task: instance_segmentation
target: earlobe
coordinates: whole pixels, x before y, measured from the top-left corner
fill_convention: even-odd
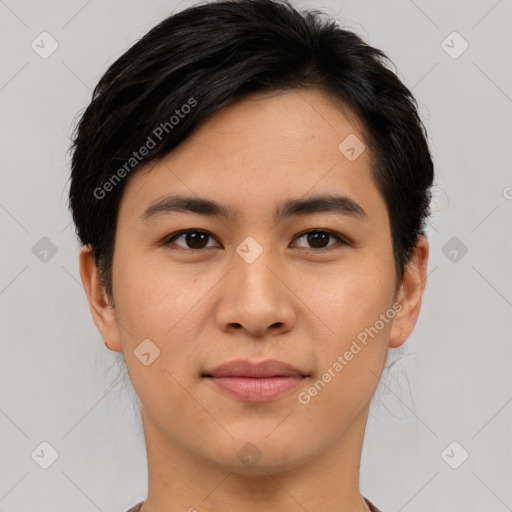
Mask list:
[[[92,252],[90,245],[84,245],[81,249],[79,257],[79,264],[81,279],[94,322],[101,334],[105,344],[109,349],[118,352],[122,351],[118,326],[115,309],[109,303],[108,298],[97,267],[95,258]]]
[[[404,276],[397,295],[396,302],[400,304],[400,308],[397,308],[397,313],[393,321],[389,343],[389,348],[396,348],[400,346],[405,342],[412,332],[419,316],[423,294],[426,283],[426,277],[429,249],[428,241],[425,236],[420,235],[412,257],[405,269]]]

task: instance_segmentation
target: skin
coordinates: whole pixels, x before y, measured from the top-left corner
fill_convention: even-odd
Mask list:
[[[130,175],[119,209],[113,265],[114,307],[110,307],[89,247],[83,246],[80,256],[80,273],[94,320],[108,349],[123,353],[132,384],[140,400],[148,458],[149,490],[141,512],[176,511],[326,511],[352,512],[368,510],[359,490],[360,459],[370,402],[382,373],[388,349],[402,345],[415,327],[420,310],[428,257],[428,241],[420,235],[414,255],[397,288],[387,207],[372,177],[370,148],[350,162],[337,147],[351,133],[364,140],[362,129],[353,116],[347,117],[336,101],[317,89],[254,94],[215,114],[175,151]],[[222,363],[240,358],[258,361],[275,357],[309,374],[300,387],[276,399],[262,403],[242,402],[219,391],[201,374]],[[330,212],[299,215],[274,222],[273,210],[281,201],[335,193],[347,195],[367,213],[365,217]],[[145,222],[140,219],[142,212],[153,202],[172,192],[212,199],[235,210],[233,219],[182,212],[165,213]],[[299,403],[298,394],[308,390],[349,347],[357,335],[374,324],[398,300],[396,314],[308,404]],[[164,246],[162,241],[178,231],[193,228],[210,232],[200,249],[183,236]],[[263,251],[253,263],[247,263],[235,250],[248,235],[255,239]],[[133,352],[147,338],[160,348],[160,356],[146,367]],[[332,230],[350,241],[344,245],[331,236],[315,247],[303,233],[317,229]],[[248,441],[262,454],[258,462],[249,468],[236,455]]]

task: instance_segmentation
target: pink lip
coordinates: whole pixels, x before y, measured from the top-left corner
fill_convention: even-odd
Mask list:
[[[203,375],[213,382],[218,389],[234,397],[245,401],[262,402],[274,399],[290,391],[300,385],[307,375],[286,363],[276,360],[268,360],[257,363],[252,363],[246,360],[235,360],[219,366]]]

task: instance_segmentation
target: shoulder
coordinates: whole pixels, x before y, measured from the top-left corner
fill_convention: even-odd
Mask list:
[[[126,511],[127,512],[139,512],[144,502],[142,501],[138,503],[131,508]]]

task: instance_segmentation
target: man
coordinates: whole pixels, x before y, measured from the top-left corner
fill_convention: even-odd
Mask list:
[[[81,243],[80,272],[94,320],[108,348],[123,354],[130,378],[140,402],[148,459],[148,497],[131,511],[353,511],[379,510],[359,491],[359,468],[369,405],[383,370],[388,349],[404,344],[419,316],[429,251],[423,228],[428,215],[433,166],[424,130],[411,93],[385,65],[385,55],[319,13],[299,13],[288,3],[269,0],[227,0],[189,8],[164,20],[118,59],[102,77],[78,126],[73,149],[70,204]]]

